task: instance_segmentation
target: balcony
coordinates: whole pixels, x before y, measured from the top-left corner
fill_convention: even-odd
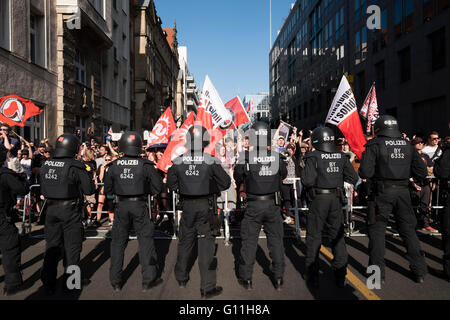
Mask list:
[[[63,14],[65,20],[69,18],[69,16],[76,18],[77,14],[80,21],[80,31],[87,35],[91,36],[99,45],[99,47],[110,48],[113,44],[112,40],[108,35],[109,31],[104,16],[104,7],[96,8],[89,0],[56,0],[56,10],[58,14]]]
[[[186,77],[186,81],[189,83],[190,82],[194,82],[194,77],[190,75]]]

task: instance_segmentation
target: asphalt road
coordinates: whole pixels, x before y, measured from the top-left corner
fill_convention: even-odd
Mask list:
[[[179,289],[173,272],[176,261],[177,240],[155,240],[163,283],[146,294],[141,292],[141,271],[137,251],[139,243],[135,240],[131,240],[125,253],[124,274],[125,283],[121,293],[113,293],[109,283],[110,249],[110,239],[86,240],[83,245],[81,266],[85,276],[92,282],[80,292],[67,293],[59,288],[55,296],[47,297],[44,293],[39,273],[42,266],[45,243],[43,239],[30,238],[26,235],[23,240],[22,268],[25,290],[12,297],[0,296],[0,300],[39,300],[43,299],[86,300],[195,300],[200,299],[200,277],[197,262],[193,261],[189,282],[186,289]],[[320,288],[316,290],[308,287],[302,277],[304,266],[305,240],[285,239],[286,272],[284,289],[279,293],[274,289],[270,274],[270,259],[265,240],[260,238],[253,278],[254,291],[246,291],[238,285],[235,273],[235,263],[241,244],[239,239],[233,239],[227,247],[222,239],[217,239],[219,264],[217,274],[218,284],[224,287],[224,293],[214,299],[223,300],[366,300],[369,291],[365,285],[365,272],[368,262],[367,249],[369,240],[365,237],[352,237],[346,239],[349,255],[350,280],[345,288],[340,289],[335,286],[332,271],[325,255],[321,255],[321,269]],[[381,290],[372,290],[372,295],[383,300],[407,299],[444,300],[450,299],[450,286],[448,282],[433,275],[428,275],[423,284],[417,284],[411,280],[407,261],[404,256],[405,251],[400,238],[388,235],[386,243],[386,283]],[[421,241],[428,265],[434,269],[441,269],[442,255],[440,248],[440,237],[420,235]],[[3,290],[4,276],[1,268],[0,279],[0,290]],[[59,276],[63,273],[62,263],[60,263]]]

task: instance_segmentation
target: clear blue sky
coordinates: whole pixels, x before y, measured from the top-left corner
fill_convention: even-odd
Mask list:
[[[208,74],[225,104],[240,92],[241,98],[246,94],[255,94],[261,92],[269,92],[269,32],[270,28],[269,19],[269,0],[154,0],[157,12],[163,23],[163,27],[172,27],[174,20],[177,20],[178,38],[179,46],[188,46],[188,63],[190,71],[195,77],[198,87],[202,89],[205,76]],[[289,14],[290,4],[296,2],[293,0],[272,0],[272,20],[273,42],[284,20]]]

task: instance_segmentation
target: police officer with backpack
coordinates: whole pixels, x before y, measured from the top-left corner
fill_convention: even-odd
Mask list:
[[[285,266],[284,257],[284,247],[283,243],[284,231],[280,208],[279,193],[282,180],[286,178],[287,174],[285,163],[280,157],[279,153],[270,150],[271,142],[271,135],[270,128],[267,123],[260,121],[252,127],[251,138],[257,140],[255,151],[246,151],[238,161],[234,173],[234,178],[238,187],[243,183],[247,202],[247,207],[241,225],[242,248],[240,254],[238,274],[238,283],[248,290],[253,290],[252,276],[260,231],[263,225],[267,237],[268,246],[272,260],[273,272],[276,290],[281,290],[283,285],[283,278]]]
[[[168,170],[167,183],[168,187],[175,192],[179,192],[182,205],[182,217],[180,223],[177,262],[175,266],[175,275],[180,287],[185,288],[189,279],[188,264],[196,240],[198,244],[198,261],[201,279],[201,286],[200,290],[202,299],[216,296],[222,293],[223,288],[216,285],[216,278],[217,258],[214,257],[216,248],[214,229],[218,227],[212,223],[212,219],[216,214],[216,200],[214,196],[229,188],[231,180],[220,164],[220,160],[204,152],[204,148],[209,144],[210,137],[205,127],[194,125],[189,131],[186,137],[186,153],[173,161],[173,166]]]
[[[421,253],[421,246],[415,230],[417,222],[412,207],[408,185],[411,177],[421,180],[427,176],[427,169],[419,154],[409,142],[401,138],[397,120],[391,116],[382,116],[375,123],[374,130],[376,137],[366,144],[366,149],[362,156],[359,174],[362,179],[372,179],[375,186],[376,217],[374,223],[368,226],[370,259],[368,264],[380,266],[382,284],[385,279],[385,231],[390,215],[393,214],[398,225],[400,234],[405,244],[407,252],[406,256],[409,261],[414,279],[417,283],[422,283],[427,272],[427,265]]]
[[[11,213],[11,209],[14,204],[12,200],[16,198],[16,195],[24,195],[29,191],[26,182],[26,177],[22,176],[7,168],[2,167],[0,170],[0,249],[2,256],[2,263],[4,270],[5,278],[5,282],[3,291],[5,296],[9,296],[13,295],[19,291],[22,284],[22,276],[20,271],[21,257],[20,239],[16,226],[10,221],[8,217]],[[0,150],[0,163],[4,163],[7,155],[6,151]]]
[[[354,185],[358,180],[358,176],[346,155],[336,149],[334,131],[328,127],[314,129],[311,137],[312,145],[315,150],[307,153],[305,158],[306,164],[301,176],[303,185],[307,188],[311,204],[307,220],[306,253],[305,263],[306,267],[306,280],[314,287],[319,287],[319,262],[318,257],[322,241],[322,235],[325,228],[334,254],[332,265],[337,286],[341,288],[345,286],[345,279],[347,272],[347,261],[348,257],[344,237],[344,227],[342,206],[345,202],[344,181]]]
[[[45,161],[40,171],[41,190],[43,196],[47,199],[45,227],[46,249],[41,277],[47,294],[54,294],[56,288],[57,266],[63,247],[65,268],[79,264],[83,238],[82,211],[83,195],[92,195],[95,191],[95,186],[88,173],[86,166],[74,159],[80,149],[80,142],[77,137],[71,134],[62,134],[57,140],[53,157]]]
[[[148,203],[148,194],[158,194],[162,189],[162,179],[154,167],[153,163],[140,157],[142,150],[143,140],[138,132],[128,132],[123,134],[119,142],[119,150],[126,155],[111,163],[104,179],[105,194],[113,194],[117,196],[117,200],[114,223],[112,229],[110,280],[115,293],[121,290],[123,284],[122,273],[125,251],[129,237],[130,223],[132,223],[136,232],[139,244],[139,257],[142,270],[142,291],[146,292],[163,282],[158,276],[157,263],[157,256],[153,238],[155,226],[150,218]]]

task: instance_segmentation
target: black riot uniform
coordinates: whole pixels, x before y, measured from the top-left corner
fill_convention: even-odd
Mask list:
[[[182,205],[182,216],[179,229],[179,239],[177,261],[175,268],[175,275],[180,287],[185,287],[189,279],[188,263],[197,239],[198,243],[198,261],[201,278],[201,296],[207,298],[218,295],[222,292],[222,287],[216,286],[216,276],[217,260],[214,256],[215,250],[215,238],[213,234],[210,219],[216,212],[212,212],[216,206],[214,195],[220,194],[220,192],[228,189],[231,183],[231,179],[221,166],[218,159],[202,151],[209,142],[209,135],[202,126],[193,126],[188,133],[186,145],[189,150],[180,157],[174,160],[173,165],[168,171],[167,184],[170,189],[179,193]]]
[[[237,186],[244,184],[244,188],[247,198],[247,205],[241,225],[241,233],[242,245],[239,262],[238,279],[239,284],[248,290],[252,290],[252,277],[260,230],[263,225],[266,236],[272,262],[272,269],[275,281],[276,290],[281,290],[283,283],[283,277],[285,269],[283,237],[284,231],[280,208],[280,204],[277,200],[277,193],[279,193],[282,180],[286,178],[287,174],[285,163],[281,158],[279,153],[269,150],[271,140],[270,127],[264,122],[256,122],[250,135],[251,140],[256,139],[257,148],[250,152],[246,151],[238,161],[234,172],[234,176]]]
[[[396,119],[390,116],[384,116],[379,118],[375,124],[375,133],[377,137],[366,144],[366,149],[362,156],[359,174],[362,179],[372,179],[375,187],[375,196],[376,212],[375,223],[368,226],[370,259],[369,264],[380,266],[382,282],[385,278],[385,231],[389,217],[392,213],[398,224],[400,235],[404,240],[411,269],[415,276],[415,280],[420,283],[423,279],[427,272],[427,266],[421,252],[421,247],[415,230],[417,221],[412,208],[408,185],[410,176],[422,180],[427,176],[427,169],[419,154],[410,143],[401,138]]]
[[[329,128],[317,128],[312,135],[312,145],[316,150],[306,153],[306,164],[301,176],[302,183],[308,190],[311,202],[307,223],[307,229],[306,242],[307,250],[305,263],[306,267],[306,280],[318,287],[319,264],[318,257],[322,241],[322,232],[326,229],[331,247],[334,255],[332,266],[335,274],[336,284],[340,287],[345,286],[345,278],[347,271],[347,262],[348,256],[345,243],[342,205],[344,201],[344,181],[354,185],[359,178],[348,158],[345,154],[336,150],[334,132]]]
[[[434,173],[436,177],[440,179],[440,185],[441,197],[440,202],[445,207],[441,212],[441,227],[443,250],[444,253],[443,258],[443,266],[444,276],[450,281],[450,143],[449,141],[442,147],[443,153],[441,157],[435,161],[434,168]]]
[[[120,291],[123,284],[122,273],[125,251],[129,237],[130,224],[132,223],[136,232],[139,244],[139,257],[142,270],[142,287],[144,292],[162,282],[158,277],[157,262],[157,256],[153,237],[155,228],[150,216],[148,205],[148,195],[160,193],[162,189],[162,179],[154,167],[154,163],[139,157],[143,143],[142,138],[137,132],[128,132],[123,135],[119,143],[120,150],[125,156],[111,163],[104,180],[106,193],[116,195],[118,199],[116,207],[114,223],[112,229],[110,280],[114,291]]]
[[[28,191],[25,178],[6,168],[0,168],[0,248],[2,256],[2,264],[4,269],[5,277],[4,294],[8,296],[16,293],[22,284],[22,278],[20,270],[21,258],[19,234],[17,228],[8,218],[15,199],[17,195],[25,195]],[[6,159],[6,152],[0,151],[0,163],[4,163]]]
[[[89,175],[85,165],[73,158],[79,151],[80,142],[76,136],[69,134],[64,134],[57,139],[55,152],[53,157],[45,161],[40,171],[41,191],[43,196],[47,199],[45,228],[46,244],[46,249],[41,277],[47,293],[52,294],[55,289],[57,273],[57,264],[63,247],[65,268],[79,264],[83,238],[82,211],[83,195],[92,195],[95,191],[95,186]]]

